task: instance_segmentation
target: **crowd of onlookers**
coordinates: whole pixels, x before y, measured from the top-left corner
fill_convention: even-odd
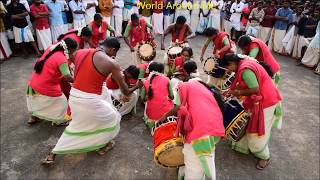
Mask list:
[[[12,54],[17,55],[21,52],[28,54],[28,48],[33,48],[37,56],[40,56],[42,51],[49,47],[52,43],[56,42],[58,37],[72,29],[76,29],[89,25],[93,19],[95,14],[99,13],[103,16],[103,20],[113,27],[116,36],[120,37],[124,32],[125,28],[129,21],[131,14],[137,13],[147,21],[152,24],[159,23],[163,24],[163,30],[157,30],[158,34],[163,32],[178,16],[184,15],[193,32],[190,36],[190,38],[202,33],[206,27],[212,27],[229,33],[233,39],[237,40],[242,34],[248,34],[259,38],[266,42],[272,50],[280,54],[289,56],[301,60],[313,38],[316,34],[317,25],[319,21],[319,4],[315,1],[292,1],[282,0],[278,1],[228,0],[143,0],[56,0],[47,0],[43,1],[39,0],[30,1],[26,0],[1,0],[0,5],[0,9],[1,59],[8,59]],[[152,4],[157,4],[164,3],[163,9],[158,7],[150,9],[140,5]],[[177,9],[172,8],[169,4],[181,4],[181,8]],[[318,62],[306,65],[312,67],[317,65]],[[200,4],[197,6],[188,6],[188,5]],[[31,44],[25,47],[26,43]]]

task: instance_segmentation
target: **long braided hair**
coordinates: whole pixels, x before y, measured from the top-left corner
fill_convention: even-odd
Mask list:
[[[35,64],[34,69],[37,74],[39,74],[41,73],[45,63],[49,57],[53,55],[56,52],[61,51],[63,52],[67,50],[73,50],[77,49],[77,45],[78,46],[76,41],[70,38],[66,38],[66,39],[62,41],[55,47],[41,60],[40,60]],[[64,42],[67,48],[66,50],[63,46]]]
[[[164,71],[164,65],[160,63],[154,62],[153,62],[149,64],[149,70],[151,73],[154,72],[163,73]],[[152,99],[154,94],[153,95],[152,82],[157,75],[158,77],[158,74],[154,73],[153,73],[150,79],[150,83],[149,85],[148,92],[147,97],[148,95],[148,100],[151,100]]]

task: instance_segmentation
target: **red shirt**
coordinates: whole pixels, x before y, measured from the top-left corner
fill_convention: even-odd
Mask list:
[[[164,4],[163,3],[163,0],[152,0],[154,4],[156,4],[154,9],[152,10],[154,14],[155,13],[163,13],[163,8],[162,10],[163,6],[163,5],[162,6],[158,4]]]
[[[48,9],[45,4],[41,4],[38,6],[37,7],[34,3],[33,5],[31,5],[30,9],[31,13],[35,20],[35,28],[39,30],[47,29],[49,28],[49,24],[48,17],[40,17],[36,18],[35,16],[39,13],[41,12],[42,13],[49,13]]]
[[[60,96],[62,95],[62,91],[60,85],[61,80],[63,76],[59,70],[59,66],[64,63],[67,63],[67,59],[62,51],[57,51],[49,57],[46,61],[40,74],[33,72],[32,76],[29,82],[29,86],[36,91],[41,94],[46,96],[55,97]],[[50,52],[50,48],[48,48],[39,60],[40,61]]]
[[[261,26],[266,27],[272,28],[275,22],[275,21],[274,17],[273,19],[267,19],[265,17],[261,23],[260,22]],[[265,8],[264,11],[265,12],[265,16],[268,15],[274,16],[276,14],[277,10],[276,8],[268,7],[269,8]]]

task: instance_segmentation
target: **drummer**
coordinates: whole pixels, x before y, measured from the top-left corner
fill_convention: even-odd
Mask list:
[[[277,88],[276,88],[266,70],[258,63],[252,60],[247,60],[248,57],[239,55],[233,53],[229,53],[224,56],[219,63],[222,67],[229,69],[228,70],[236,73],[236,77],[230,88],[230,94],[236,97],[245,97],[243,104],[245,109],[251,113],[251,118],[248,125],[246,133],[240,141],[232,143],[232,148],[237,151],[246,154],[250,152],[259,159],[256,165],[256,169],[262,170],[267,167],[270,162],[270,153],[268,144],[272,127],[277,126],[277,115],[275,112],[276,107],[282,98]]]
[[[229,34],[225,32],[218,32],[220,31],[214,28],[210,27],[206,29],[204,33],[207,38],[206,42],[205,42],[201,52],[200,59],[201,63],[203,61],[203,57],[210,42],[214,43],[213,44],[214,49],[213,50],[213,56],[216,58],[222,58],[225,54],[230,52],[234,52],[234,49],[232,49],[234,45],[234,43],[229,36]]]
[[[176,44],[180,45],[184,47],[189,47],[189,45],[187,42],[187,37],[192,34],[192,31],[189,25],[187,24],[186,23],[186,18],[183,16],[179,16],[177,19],[175,24],[172,24],[168,26],[163,35],[162,41],[161,44],[161,49],[163,50],[165,49],[164,42],[165,36],[166,36],[171,33],[172,37],[172,42],[171,40],[170,46],[172,46]]]
[[[221,96],[215,92],[213,93],[207,85],[201,81],[197,80],[193,80],[187,82],[179,83],[178,88],[178,98],[176,98],[174,108],[163,116],[159,121],[164,121],[167,117],[178,114],[178,121],[177,134],[184,135],[185,141],[183,150],[185,166],[179,169],[178,179],[189,179],[205,179],[207,178],[216,179],[215,160],[215,147],[221,137],[223,137],[225,133],[222,114],[222,105],[223,107]]]
[[[92,42],[95,48],[99,46],[99,42],[101,42],[107,38],[107,30],[110,31],[110,35],[113,36],[115,35],[115,31],[113,27],[109,25],[105,20],[104,22],[102,15],[98,13],[94,15],[94,19],[89,25],[92,31]]]
[[[244,35],[239,38],[239,39],[237,43],[238,47],[241,48],[243,54],[245,54],[261,62],[264,62],[269,65],[274,75],[273,79],[275,83],[277,86],[280,80],[280,66],[279,64],[274,57],[271,52],[267,45],[261,40],[257,38],[252,37],[248,35]]]
[[[218,58],[222,57],[227,53],[236,51],[234,49],[233,51],[232,45],[234,45],[234,43],[230,38],[227,32],[219,32],[217,29],[210,27],[206,29],[204,33],[207,38],[207,39],[203,47],[201,52],[200,59],[201,63],[203,61],[203,57],[210,42],[214,43],[213,44],[214,49],[213,50],[213,56],[214,58]],[[217,87],[220,85],[218,85],[222,80],[221,78],[217,78],[210,75],[208,75],[208,79],[207,84],[210,84],[208,85]]]
[[[164,69],[164,65],[157,62],[152,62],[149,67],[150,74],[148,78],[144,83],[144,85],[141,91],[141,99],[146,101],[145,112],[145,122],[147,126],[151,129],[154,127],[154,123],[160,119],[163,115],[173,108],[173,103],[172,99],[174,98],[170,81],[163,73]]]
[[[123,116],[131,112],[135,107],[138,100],[138,92],[134,91],[130,96],[126,96],[121,93],[120,88],[116,81],[113,79],[112,75],[107,76],[106,85],[108,91],[109,89],[112,98],[116,100],[112,102],[122,116]],[[137,82],[139,74],[139,70],[136,66],[132,65],[131,65],[123,71],[123,76],[125,81],[128,86],[129,87],[130,87],[134,86]],[[107,101],[108,100],[110,99],[109,97],[105,97]]]
[[[193,52],[192,48],[188,47],[184,47],[181,52],[181,56],[176,57],[175,59],[168,58],[168,67],[166,67],[165,71],[167,76],[170,77],[174,74],[178,72],[181,72],[179,73],[184,74],[183,67],[184,62],[190,60],[193,56]]]
[[[132,53],[132,59],[136,64],[140,64],[138,62],[137,56],[134,52],[136,51],[138,46],[136,45],[141,45],[148,41],[153,41],[153,36],[152,38],[151,33],[148,32],[148,27],[151,31],[153,29],[152,25],[144,20],[143,18],[139,18],[137,14],[132,14],[131,16],[131,20],[128,24],[125,30],[124,37],[126,43],[129,47]],[[153,44],[155,44],[154,41]]]

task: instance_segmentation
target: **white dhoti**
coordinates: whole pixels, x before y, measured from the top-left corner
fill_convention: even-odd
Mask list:
[[[306,38],[303,36],[297,35],[294,46],[293,50],[292,57],[297,58],[301,58],[302,56],[302,48],[304,47],[308,47],[312,38]]]
[[[119,132],[120,128],[120,124],[121,116],[113,106],[113,105],[106,101],[102,99],[102,96],[95,94],[83,92],[74,88],[72,88],[70,92],[70,97],[69,102],[72,113],[73,120],[70,123],[66,128],[57,143],[52,152],[55,154],[64,154],[83,153],[98,150],[103,147],[109,142],[116,137]]]
[[[296,37],[295,34],[295,28],[296,30],[295,26],[292,26],[286,34],[283,40],[282,41],[284,47],[285,53],[288,53],[286,54],[291,55],[295,42]]]
[[[252,36],[257,37],[260,27],[261,26],[248,26],[246,33],[246,35],[248,35]]]
[[[275,111],[277,105],[275,105],[270,107],[263,110],[264,116],[264,120],[265,134],[262,136],[257,136],[257,134],[251,133],[247,133],[237,142],[232,142],[232,148],[237,151],[242,153],[247,154],[250,152],[255,156],[259,158],[259,159],[263,159],[266,160],[270,158],[270,154],[268,144],[270,138],[271,132],[272,127],[276,120]]]
[[[174,14],[170,14],[172,15],[164,15],[164,30],[166,30],[168,26],[172,23],[173,23],[174,18]]]
[[[128,100],[127,102],[123,101],[124,95],[122,94],[120,89],[116,89],[118,90],[108,90],[111,92],[111,96],[112,102],[115,107],[122,116],[123,116],[130,113],[133,110],[135,110],[138,99],[138,91],[133,92],[128,98]]]
[[[45,50],[50,46],[52,45],[52,40],[50,28],[46,29],[44,29],[42,30],[36,29],[36,33],[38,46],[39,50]]]
[[[231,27],[232,29],[230,22],[231,21],[225,20],[224,23],[224,31],[228,33],[229,34],[231,34]]]
[[[190,26],[192,31],[194,34],[197,30],[200,18],[199,17],[199,8],[195,8],[191,11]],[[197,2],[194,2],[195,5]]]
[[[0,57],[1,61],[3,59],[7,59],[11,56],[12,52],[10,46],[8,42],[7,33],[5,32],[0,32]]]
[[[273,28],[265,27],[261,26],[261,27],[258,33],[257,37],[266,43],[270,38],[271,33],[272,29]]]
[[[216,12],[218,13],[215,13],[209,16],[209,18],[208,27],[212,27],[220,31],[221,26],[220,19],[221,21],[220,13]]]
[[[282,41],[283,40],[285,36],[286,30],[273,29],[271,33],[271,38],[268,44],[269,48],[275,52],[280,53],[284,53],[284,47]]]
[[[122,16],[112,16],[111,24],[112,26],[115,30],[116,34],[117,34],[121,35],[122,31],[122,23],[123,19]]]
[[[65,30],[64,25],[51,25],[50,28],[51,32],[52,40],[53,43],[57,42],[58,37],[62,34],[66,33]]]
[[[74,19],[73,22],[73,28],[76,29],[82,28],[86,26],[86,22],[85,19],[77,20]],[[109,24],[111,23],[109,22],[108,22]]]
[[[210,17],[209,20],[208,19],[208,17],[203,17],[202,13],[201,15],[200,13],[200,19],[198,24],[198,28],[197,28],[196,32],[201,33],[205,32],[203,31],[208,27],[206,26],[210,26],[209,25],[208,21],[209,21],[210,21]]]
[[[306,51],[301,61],[305,66],[309,67],[313,67],[317,65],[318,63],[318,66],[316,70],[318,70],[319,73],[319,69],[320,57],[320,43],[319,45],[320,39],[320,34],[318,33],[317,33],[314,38],[313,38]]]
[[[184,143],[184,149],[183,147],[184,161],[185,165],[184,167],[180,167],[179,172],[179,180],[183,175],[185,180],[198,180],[203,179],[210,178],[213,180],[217,179],[216,178],[215,157],[215,151],[214,151],[209,155],[204,156],[203,161],[205,162],[200,162],[199,158],[196,154],[191,144]],[[205,176],[205,172],[210,173],[211,177],[207,177]],[[201,164],[206,164],[206,170],[204,170],[204,169]],[[183,171],[185,172],[180,172]]]
[[[130,10],[126,8],[123,8],[123,21],[130,21],[131,20],[131,16],[133,13],[133,9],[130,9]]]
[[[153,13],[152,16],[152,20],[153,30],[155,34],[161,34],[162,36],[163,32],[163,13]]]
[[[51,97],[43,95],[37,93],[35,94],[27,94],[26,98],[27,102],[27,106],[28,110],[32,115],[33,116],[37,117],[43,120],[49,121],[56,124],[60,124],[66,121],[67,119],[67,115],[66,117],[68,104],[66,97],[63,95],[56,97]]]
[[[13,27],[14,39],[15,37],[15,43],[30,42],[34,42],[34,39],[30,29],[29,26],[24,27],[26,28],[21,28]]]

